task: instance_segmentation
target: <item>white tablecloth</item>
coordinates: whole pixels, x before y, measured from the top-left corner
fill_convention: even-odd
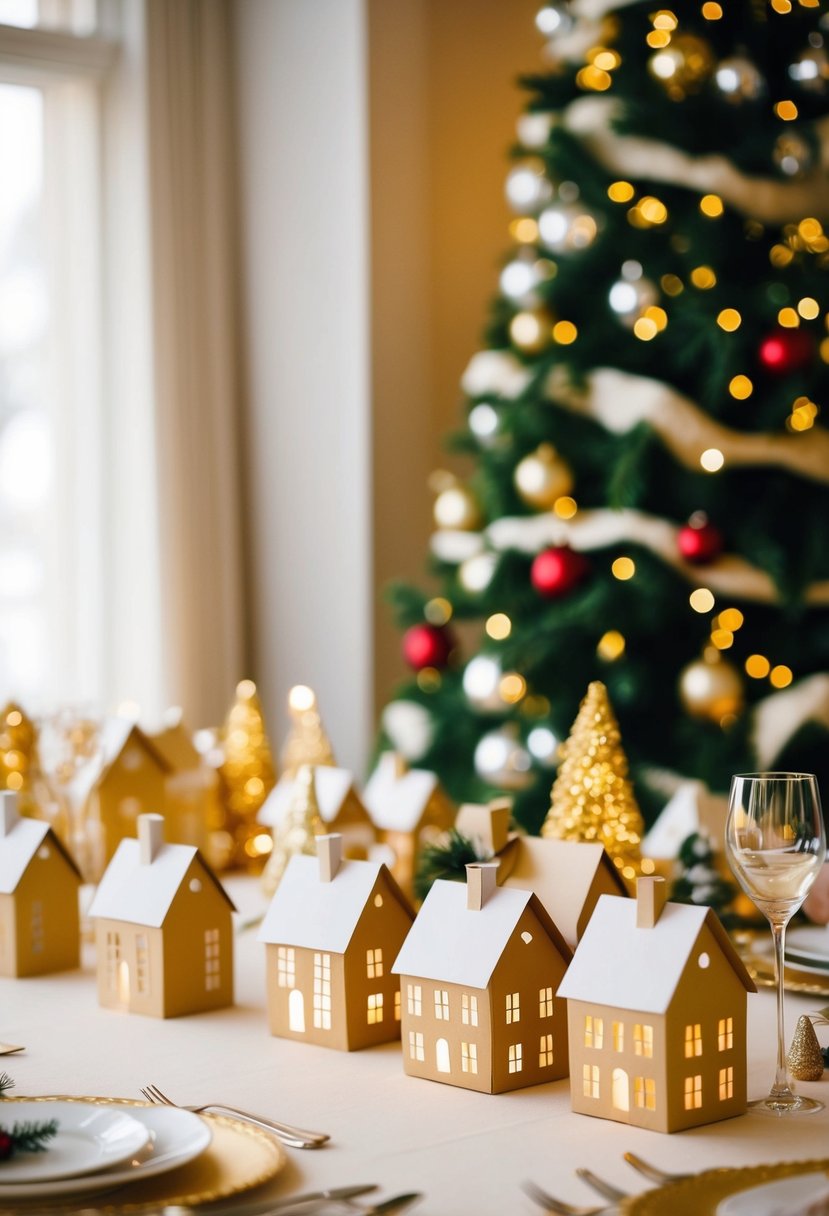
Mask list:
[[[60,1094],[140,1097],[139,1087],[154,1082],[181,1102],[221,1101],[332,1134],[331,1144],[318,1152],[288,1150],[289,1166],[261,1193],[281,1196],[325,1185],[377,1182],[385,1193],[421,1189],[427,1198],[415,1211],[426,1216],[505,1216],[539,1211],[518,1188],[529,1177],[568,1202],[589,1204],[596,1199],[572,1171],[585,1164],[625,1189],[642,1190],[645,1184],[621,1158],[629,1148],[671,1170],[829,1156],[829,1112],[783,1120],[751,1114],[669,1137],[571,1113],[567,1080],[491,1097],[403,1075],[399,1044],[349,1054],[270,1037],[265,1018],[264,950],[253,927],[236,936],[236,1006],[225,1011],[166,1021],[103,1010],[97,1004],[92,946],[85,946],[82,971],[35,979],[0,981],[0,1040],[26,1044],[26,1053],[0,1060],[16,1081],[16,1095]],[[749,1096],[766,1094],[774,1073],[774,994],[766,990],[749,997]],[[244,915],[264,907],[257,882],[239,878],[227,884]],[[787,1035],[791,1036],[798,1014],[818,1010],[829,998],[787,995]],[[799,1086],[829,1103],[829,1071],[825,1081]]]

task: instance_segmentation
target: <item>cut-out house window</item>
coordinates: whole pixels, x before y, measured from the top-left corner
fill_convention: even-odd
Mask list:
[[[733,1048],[733,1017],[718,1020],[718,1047],[719,1051],[729,1050]]]
[[[205,949],[205,991],[213,991],[219,989],[221,983],[220,970],[220,945],[218,928],[212,928],[204,931]]]
[[[314,952],[313,1000],[313,1023],[315,1028],[330,1030],[332,1028],[331,969],[330,954],[326,953]]]
[[[532,934],[528,931],[524,930],[521,934],[521,938],[524,944],[529,944],[532,942],[533,938]]]
[[[506,994],[506,1024],[517,1023],[520,1019],[520,1000],[519,993]]]
[[[120,934],[109,930],[106,934],[105,951],[105,971],[107,987],[112,991],[117,991],[118,985],[118,965],[121,960]]]
[[[435,1014],[436,1019],[441,1020],[449,1020],[449,998],[447,990],[435,990],[434,994]]]
[[[539,1054],[539,1067],[547,1067],[553,1065],[553,1036],[550,1032],[540,1035]]]
[[[583,1095],[589,1098],[598,1099],[600,1095],[600,1077],[598,1065],[585,1064],[583,1067]]]
[[[401,1021],[401,993],[398,988],[394,993],[394,1017],[395,1021]]]
[[[149,989],[149,972],[148,941],[145,934],[137,934],[136,939],[136,991],[140,994],[146,994]]]
[[[684,1106],[686,1110],[699,1109],[702,1105],[702,1075],[697,1075],[685,1078],[684,1087]]]
[[[425,1060],[424,1041],[424,1036],[422,1032],[409,1031],[409,1053],[411,1059],[423,1062]]]
[[[517,1073],[522,1071],[523,1067],[523,1048],[521,1043],[510,1045],[508,1049],[508,1069],[509,1073]]]
[[[374,898],[374,906],[378,908],[383,907],[383,897],[381,893],[377,893]]]
[[[31,906],[31,920],[30,924],[31,934],[31,947],[32,953],[42,953],[44,948],[44,935],[43,904],[42,900],[33,900]]]
[[[295,948],[286,946],[277,946],[277,983],[280,988],[294,989],[295,985]]]
[[[585,1023],[585,1047],[598,1049],[602,1049],[603,1045],[603,1019],[586,1014]]]
[[[656,1083],[654,1078],[638,1076],[634,1078],[634,1100],[635,1106],[641,1109],[656,1110]]]
[[[461,999],[462,1019],[462,1023],[477,1027],[478,1025],[478,995],[463,993]]]
[[[634,1024],[633,1033],[634,1053],[645,1058],[652,1058],[653,1054],[653,1030],[652,1026],[645,1024]]]
[[[701,1024],[688,1024],[685,1028],[685,1057],[689,1058],[702,1055],[702,1045]]]
[[[408,1013],[413,1016],[422,1016],[422,989],[421,985],[417,985],[407,984],[407,1005]]]
[[[368,1024],[382,1023],[383,1019],[383,993],[369,994],[367,1000],[367,1020]]]
[[[539,1018],[553,1017],[553,990],[551,986],[539,988]]]
[[[629,1083],[628,1076],[625,1070],[620,1068],[614,1068],[612,1072],[611,1087],[612,1104],[614,1108],[623,1111],[628,1111],[630,1108],[629,1093]]]
[[[477,1074],[478,1070],[477,1055],[477,1045],[473,1043],[461,1042],[461,1053],[462,1071],[468,1073]]]
[[[443,1073],[451,1073],[450,1052],[448,1041],[444,1038],[439,1038],[436,1043],[436,1063],[437,1071]]]
[[[367,978],[371,979],[383,977],[383,957],[381,948],[367,949]]]
[[[719,1070],[719,1100],[724,1101],[733,1098],[733,1078],[734,1070],[732,1066]]]

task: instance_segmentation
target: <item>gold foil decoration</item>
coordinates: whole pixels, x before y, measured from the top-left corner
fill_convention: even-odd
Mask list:
[[[275,783],[275,768],[266,732],[262,707],[253,680],[243,680],[236,687],[236,700],[229,713],[221,732],[223,758],[218,770],[221,783],[222,800],[226,811],[225,829],[232,837],[233,847],[228,860],[230,866],[241,866],[255,873],[260,872],[269,841],[268,835],[257,822],[258,812]]]
[[[797,1080],[808,1081],[820,1080],[824,1070],[824,1061],[811,1018],[807,1015],[800,1015],[787,1056],[787,1063],[790,1076]]]
[[[262,876],[262,888],[269,897],[273,895],[292,856],[300,854],[316,856],[315,836],[325,831],[321,818],[316,793],[314,766],[306,764],[301,766],[296,776],[290,802],[284,820],[273,830],[273,848]]]
[[[63,802],[52,788],[42,768],[39,752],[37,728],[19,704],[9,701],[0,712],[0,790],[10,790],[17,793],[19,810],[23,815],[46,820],[66,844],[69,844],[69,823]]]
[[[312,689],[304,685],[296,685],[289,691],[288,708],[291,721],[291,727],[282,752],[282,768],[285,775],[292,778],[296,776],[301,765],[332,766],[336,763],[332,745],[322,723],[315,694]]]
[[[562,749],[562,760],[552,789],[550,810],[542,827],[542,836],[566,840],[592,841],[602,844],[625,879],[631,881],[635,878],[640,857],[640,846],[644,825],[628,776],[628,762],[621,744],[620,731],[603,683],[595,681],[590,684],[568,738]]]

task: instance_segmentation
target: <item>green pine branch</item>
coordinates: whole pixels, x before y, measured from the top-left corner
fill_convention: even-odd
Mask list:
[[[58,1121],[53,1119],[45,1122],[27,1121],[15,1122],[10,1131],[0,1125],[0,1135],[4,1132],[10,1136],[13,1151],[20,1152],[44,1152],[48,1146],[47,1142],[56,1136],[58,1129]]]

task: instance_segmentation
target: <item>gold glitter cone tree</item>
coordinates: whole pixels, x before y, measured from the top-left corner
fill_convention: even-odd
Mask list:
[[[257,813],[275,783],[275,770],[270,746],[266,732],[262,707],[253,680],[243,680],[237,686],[235,703],[230,710],[222,731],[223,760],[218,770],[221,784],[222,799],[227,815],[225,830],[233,837],[233,849],[229,864],[256,870],[261,868],[261,855],[255,839],[263,833],[256,821]]]
[[[274,831],[273,849],[262,876],[262,886],[268,896],[273,895],[291,858],[296,854],[316,855],[315,836],[324,832],[316,794],[315,777],[315,767],[306,764],[301,766],[295,780],[290,804],[284,820]]]
[[[336,762],[332,746],[321,720],[316,697],[312,689],[304,685],[296,685],[289,691],[288,708],[291,721],[291,727],[282,751],[282,768],[285,775],[295,777],[302,764],[318,766],[334,766]]]
[[[52,788],[42,769],[38,747],[38,733],[35,724],[18,704],[9,701],[0,711],[0,790],[11,790],[18,794],[19,806],[22,814],[47,820],[64,840],[68,841],[69,829],[64,805]]]
[[[631,881],[635,877],[644,825],[628,776],[628,763],[622,746],[619,728],[603,682],[595,681],[590,684],[568,738],[562,749],[562,760],[552,790],[550,809],[542,828],[542,836],[568,840],[594,841],[602,844],[625,878]]]

